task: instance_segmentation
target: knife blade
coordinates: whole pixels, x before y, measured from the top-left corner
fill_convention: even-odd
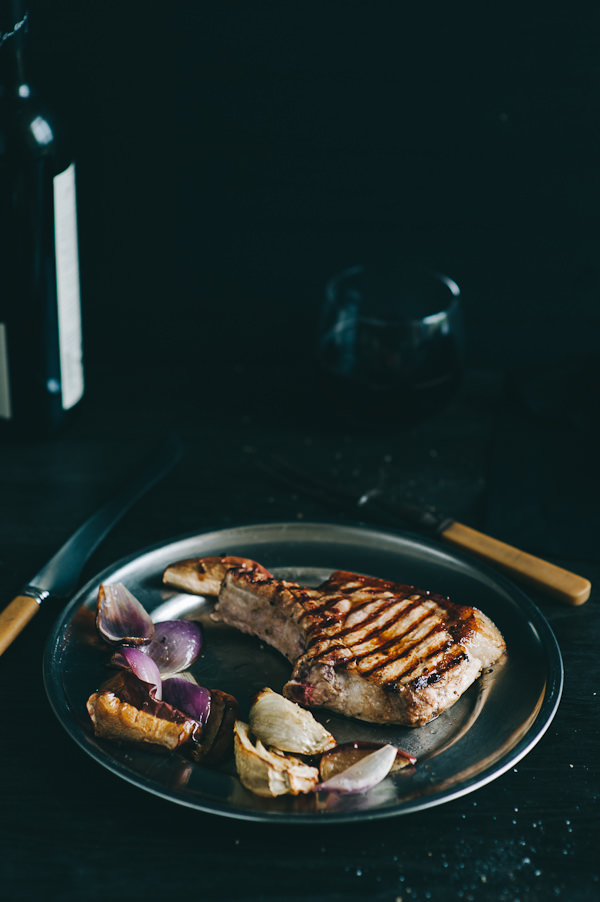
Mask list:
[[[271,455],[269,459],[261,458],[254,461],[259,468],[294,488],[329,506],[334,505],[341,509],[359,516],[363,521],[404,529],[409,525],[473,554],[479,558],[490,562],[515,579],[569,605],[580,605],[590,597],[591,583],[585,578],[478,531],[438,511],[433,507],[399,498],[390,497],[377,488],[358,493],[336,486],[298,468],[276,455]]]
[[[0,655],[4,652],[39,610],[41,604],[51,596],[65,599],[74,593],[85,565],[93,552],[116,524],[135,502],[169,472],[182,456],[182,446],[177,436],[170,434],[161,444],[156,452],[134,478],[93,514],[71,535],[50,559],[30,580],[0,614]]]

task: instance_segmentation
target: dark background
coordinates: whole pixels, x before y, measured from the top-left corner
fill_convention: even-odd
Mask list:
[[[599,158],[598,137],[600,10],[594,3],[537,2],[478,4],[375,2],[133,2],[73,3],[32,3],[31,60],[37,83],[71,130],[78,166],[85,323],[93,391],[95,364],[119,357],[127,386],[127,349],[143,342],[159,383],[177,373],[203,394],[211,380],[206,367],[216,365],[220,385],[228,370],[248,364],[255,375],[281,353],[301,371],[310,355],[316,315],[326,277],[377,248],[425,261],[454,277],[462,289],[469,330],[470,363],[477,367],[508,367],[597,351],[599,276],[598,239]]]
[[[409,817],[310,830],[244,823],[180,808],[115,778],[74,745],[48,706],[41,677],[43,649],[61,607],[51,601],[3,656],[0,692],[4,715],[0,898],[85,900],[175,897],[263,901],[375,899],[379,902],[548,902],[593,902],[598,892],[599,619],[598,614],[598,331],[600,314],[599,183],[600,5],[560,0],[475,4],[376,2],[92,2],[31,0],[30,77],[61,117],[77,161],[87,386],[85,404],[70,429],[51,440],[0,446],[0,596],[9,600],[81,521],[112,492],[168,428],[176,428],[186,449],[182,463],[129,513],[89,561],[86,578],[141,548],[183,534],[264,520],[339,519],[345,516],[260,476],[252,460],[271,449],[361,491],[382,476],[392,485],[412,485],[464,522],[590,578],[593,598],[577,609],[534,595],[555,631],[565,662],[565,688],[559,711],[544,737],[519,765],[475,793]],[[468,372],[459,395],[445,413],[416,429],[356,434],[317,412],[319,393],[313,362],[313,336],[326,278],[378,249],[445,270],[461,286],[467,321]]]

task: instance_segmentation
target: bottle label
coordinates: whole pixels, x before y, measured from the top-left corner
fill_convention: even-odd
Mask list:
[[[0,323],[0,418],[7,419],[12,419],[12,411],[10,389],[8,359],[8,345],[6,331],[6,327],[4,323]]]
[[[71,165],[53,179],[57,297],[59,329],[59,343],[63,409],[68,410],[80,400],[84,392],[79,263],[78,250],[75,173],[75,165]]]

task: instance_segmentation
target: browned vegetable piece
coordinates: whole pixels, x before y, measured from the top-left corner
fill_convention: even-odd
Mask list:
[[[249,726],[251,734],[262,741],[265,746],[279,751],[308,756],[318,755],[334,747],[336,743],[334,738],[314,717],[311,712],[266,687],[257,694],[249,713]]]
[[[163,583],[190,593],[213,596],[218,595],[223,580],[228,570],[240,568],[258,570],[266,577],[270,576],[269,572],[260,564],[245,558],[233,556],[224,555],[201,558],[191,558],[175,562],[166,568],[163,575]]]
[[[323,754],[320,760],[319,767],[321,780],[325,781],[344,771],[375,751],[382,747],[380,743],[368,741],[358,741],[341,744]],[[398,749],[391,770],[393,772],[415,764],[417,759],[408,753]]]
[[[237,773],[243,786],[259,796],[272,797],[288,794],[294,795],[309,792],[316,786],[319,780],[319,771],[296,758],[265,747],[259,738],[253,741],[247,724],[237,720],[234,732],[234,750]]]
[[[149,687],[131,672],[121,671],[104,684],[100,692],[91,696],[87,704],[96,735],[115,740],[147,742],[174,748],[181,746],[195,761],[207,764],[215,764],[222,760],[231,750],[233,742],[233,727],[240,710],[235,697],[219,690],[210,690],[210,711],[207,722],[203,725],[168,703],[154,698],[149,691]]]
[[[233,743],[233,732],[234,724],[239,714],[239,708],[236,698],[222,691],[212,689],[211,694],[211,702],[208,720],[196,738],[198,740],[191,750],[191,754],[194,760],[206,764],[215,764],[224,759],[231,750]]]
[[[122,701],[111,691],[105,690],[91,695],[87,702],[87,709],[93,724],[95,734],[101,738],[131,742],[140,742],[160,745],[172,751],[189,741],[197,728],[197,723],[180,715],[179,722],[162,718]]]

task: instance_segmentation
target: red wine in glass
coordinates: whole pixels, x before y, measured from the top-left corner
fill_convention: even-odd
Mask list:
[[[386,269],[355,266],[329,281],[318,335],[317,357],[327,403],[332,413],[358,425],[402,425],[415,423],[432,416],[443,408],[456,392],[462,374],[464,339],[459,287],[450,278],[435,272]]]

